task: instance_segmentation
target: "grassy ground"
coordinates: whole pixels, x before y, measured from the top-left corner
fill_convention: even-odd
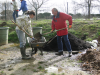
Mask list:
[[[89,40],[97,39],[97,38],[100,34],[100,27],[99,23],[100,25],[100,20],[92,19],[94,20],[90,20],[86,19],[88,20],[77,19],[75,20],[73,20],[73,25],[71,29],[68,29],[69,32],[80,38],[84,35],[87,35],[87,39],[85,40],[91,41]],[[50,32],[51,28],[51,21],[53,20],[37,20],[39,21],[32,20],[32,27],[43,27],[43,31],[42,29],[43,33]],[[18,40],[15,30],[15,26],[11,21],[7,21],[7,25],[3,26],[6,27],[10,27],[9,32],[9,42],[18,42]],[[55,35],[57,33],[50,33],[52,34],[45,35],[45,36],[47,40]],[[0,24],[3,22],[5,21],[1,21],[0,19]],[[68,25],[68,20],[67,23]]]

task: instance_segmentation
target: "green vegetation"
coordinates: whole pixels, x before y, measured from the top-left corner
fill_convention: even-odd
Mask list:
[[[1,71],[0,74],[1,75],[5,75],[7,74],[3,72],[5,71]]]
[[[87,35],[86,38],[87,41],[94,40],[92,39],[97,39],[100,34],[100,20],[96,20],[95,18],[92,20],[88,20],[90,19],[85,20],[79,19],[73,20],[73,24],[71,29],[68,29],[68,31],[79,38],[80,38],[85,35]],[[46,33],[51,31],[51,24],[52,20],[42,20],[34,21],[36,20],[33,21],[32,19],[32,27],[42,27],[42,34]],[[15,29],[16,26],[9,20],[8,22],[7,20],[7,25],[3,26],[6,27],[10,27],[9,32],[9,36],[8,41],[11,42],[18,42],[18,39]],[[48,40],[52,37],[56,35],[56,32],[52,33],[49,34],[43,36]],[[2,22],[5,22],[0,20],[0,24],[2,24]],[[67,23],[68,25],[68,21],[66,21]]]
[[[82,63],[82,61],[80,60],[76,61],[79,63]]]
[[[42,64],[46,62],[43,61],[39,61],[41,62],[38,62],[38,64]]]
[[[42,70],[43,69],[45,68],[41,66],[40,66],[36,69]]]
[[[56,73],[52,73],[51,75],[58,75]]]
[[[26,68],[23,68],[23,71],[26,71]]]
[[[9,74],[12,75],[16,75],[14,74]]]
[[[11,42],[18,42],[18,38],[16,33],[17,32],[13,31],[9,33],[8,38],[9,36],[8,41]]]
[[[39,72],[39,70],[33,69],[33,72]]]

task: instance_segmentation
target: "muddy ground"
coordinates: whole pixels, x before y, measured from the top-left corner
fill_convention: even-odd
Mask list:
[[[45,54],[42,56],[40,55],[40,51],[38,51],[38,53],[32,56],[34,57],[30,60],[22,60],[21,58],[20,51],[18,47],[18,44],[10,43],[7,45],[0,46],[0,75],[93,75],[95,74],[90,74],[90,72],[88,71],[83,71],[81,67],[81,61],[77,60],[77,57],[81,55],[83,53],[85,53],[85,50],[84,52],[80,52],[79,54],[74,55],[71,57],[70,58],[66,56],[68,55],[66,51],[64,51],[65,56],[56,56],[54,52],[42,52]],[[53,71],[55,70],[52,71],[52,69],[48,71],[44,69],[48,68],[52,67],[53,67],[57,69],[58,70]],[[31,51],[31,48],[27,48],[27,53],[28,53],[30,49]],[[51,71],[53,72],[50,72]]]

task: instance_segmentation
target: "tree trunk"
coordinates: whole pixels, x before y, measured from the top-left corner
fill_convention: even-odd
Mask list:
[[[36,21],[37,19],[37,8],[36,10]]]
[[[90,19],[90,12],[91,4],[91,0],[88,0],[88,19]]]

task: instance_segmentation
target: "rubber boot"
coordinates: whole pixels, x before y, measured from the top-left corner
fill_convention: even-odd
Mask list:
[[[63,55],[63,51],[55,53],[55,55],[59,55],[57,56]]]
[[[21,49],[20,47],[20,50],[22,57],[23,60],[31,59],[32,58],[28,55],[26,55],[26,47],[22,47]]]
[[[69,57],[71,57],[72,56],[72,52],[69,52],[68,58]]]

